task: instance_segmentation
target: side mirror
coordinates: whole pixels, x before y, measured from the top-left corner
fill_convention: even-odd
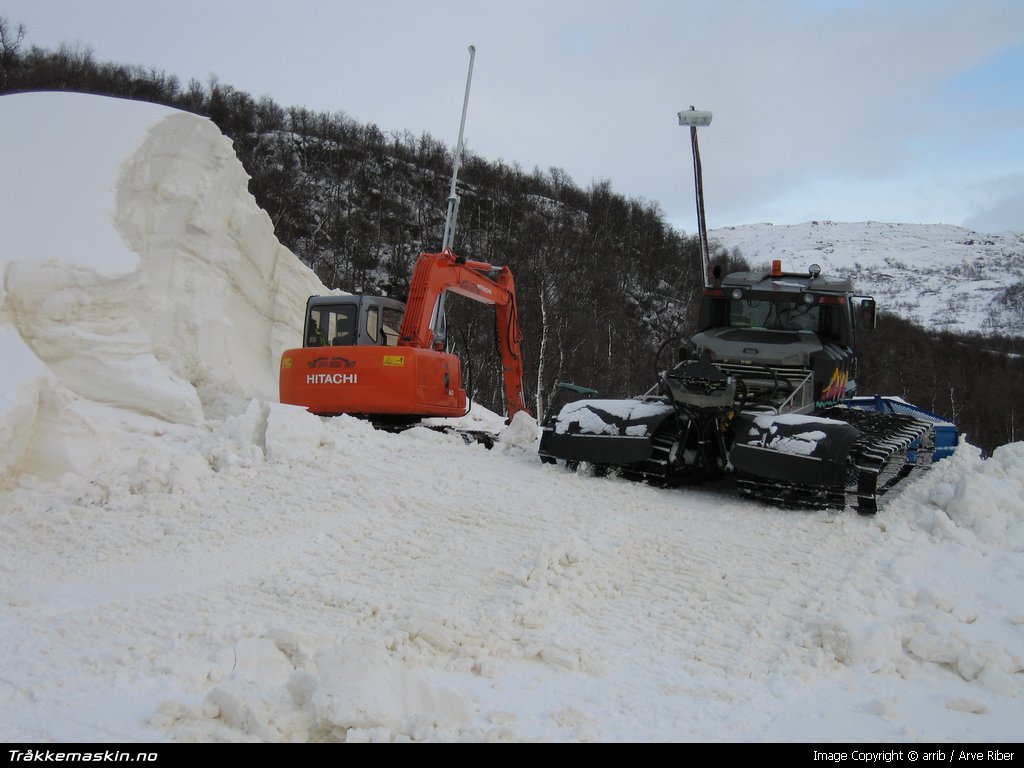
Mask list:
[[[874,299],[869,297],[862,297],[859,301],[857,309],[857,329],[864,331],[870,331],[876,327],[876,303]]]

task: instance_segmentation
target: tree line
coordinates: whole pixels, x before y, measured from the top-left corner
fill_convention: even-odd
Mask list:
[[[662,344],[693,333],[702,285],[700,239],[672,229],[655,203],[621,196],[606,179],[581,188],[560,168],[524,170],[517,165],[486,160],[466,150],[459,175],[460,210],[454,250],[466,258],[510,267],[516,281],[528,404],[539,418],[551,406],[559,381],[590,386],[609,398],[643,394],[655,381]],[[214,78],[186,83],[157,70],[96,61],[89,49],[25,47],[25,30],[0,18],[0,93],[36,90],[66,90],[155,102],[208,117],[230,138],[250,178],[250,192],[272,220],[277,237],[330,288],[405,298],[418,253],[440,248],[454,157],[444,143],[425,133],[385,132],[344,115],[280,106],[267,97],[256,99]],[[985,453],[1020,436],[1021,414],[1012,404],[1022,402],[1024,369],[1017,340],[937,335],[883,313],[876,333],[864,335],[860,382],[863,390],[893,393],[954,420]],[[479,403],[503,413],[502,367],[494,345],[493,315],[469,299],[448,300],[449,341],[472,370],[472,394]],[[715,260],[729,268],[749,268],[741,253],[716,249]]]

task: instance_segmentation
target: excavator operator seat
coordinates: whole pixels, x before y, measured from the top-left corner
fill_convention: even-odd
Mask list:
[[[326,345],[326,340],[319,324],[316,318],[311,316],[309,322],[309,328],[306,346],[313,347]]]

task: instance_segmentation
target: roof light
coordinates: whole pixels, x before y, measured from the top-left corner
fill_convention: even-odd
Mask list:
[[[772,261],[771,274],[774,278],[782,275],[782,271],[781,260],[776,259]]]
[[[820,265],[816,264],[812,264],[809,268],[808,272],[811,278],[817,278],[820,273],[821,273],[821,269]]]

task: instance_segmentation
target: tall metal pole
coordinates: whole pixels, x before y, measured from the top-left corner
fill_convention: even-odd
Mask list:
[[[698,111],[691,105],[689,110],[678,113],[680,125],[689,126],[693,159],[695,189],[698,224],[698,232],[700,243],[703,280],[705,289],[710,286],[709,269],[709,252],[703,194],[702,173],[697,134],[697,127],[709,125],[713,116],[710,112]]]
[[[704,287],[709,287],[709,256],[703,195],[702,174],[697,135],[697,128],[693,125],[690,129],[693,159],[696,196],[696,205],[698,221],[698,229],[701,251]]]
[[[455,151],[454,164],[448,201],[445,226],[442,243],[442,252],[449,251],[453,246],[457,222],[459,203],[459,197],[457,193],[457,181],[463,147],[463,140],[475,54],[476,50],[474,45],[470,45],[468,49],[470,57],[457,146]],[[446,342],[445,302],[446,292],[442,292],[437,298],[432,314],[431,327],[436,342]],[[465,262],[465,257],[456,257],[456,263]]]
[[[451,248],[453,245],[457,221],[459,202],[456,188],[458,173],[460,167],[463,148],[463,137],[468,105],[475,53],[475,45],[470,45],[468,49],[470,56],[458,141],[456,149],[448,203],[445,227],[442,245],[442,250]]]

